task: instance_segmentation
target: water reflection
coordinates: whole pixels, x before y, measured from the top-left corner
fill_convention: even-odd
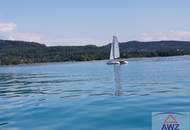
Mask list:
[[[119,65],[115,65],[113,66],[114,72],[114,79],[115,83],[114,81],[115,85],[115,89],[114,94],[116,96],[122,96],[123,95],[121,83],[121,66]]]

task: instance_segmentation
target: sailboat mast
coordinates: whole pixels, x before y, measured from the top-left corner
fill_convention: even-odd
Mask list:
[[[115,46],[115,36],[113,36],[113,40],[112,44],[113,50],[113,59],[115,59],[115,48],[114,50]]]

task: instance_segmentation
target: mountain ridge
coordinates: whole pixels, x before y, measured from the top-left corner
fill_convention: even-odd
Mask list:
[[[110,58],[109,57],[110,48],[110,44],[108,44],[101,46],[92,45],[78,46],[47,46],[44,44],[39,43],[35,42],[17,41],[5,40],[0,40],[0,65],[24,64],[31,63],[39,63],[54,62],[77,61],[78,61],[101,60]],[[190,53],[190,41],[179,41],[170,40],[166,41],[151,41],[147,42],[133,41],[123,42],[119,43],[121,58],[142,57],[168,56],[185,55],[189,55]]]

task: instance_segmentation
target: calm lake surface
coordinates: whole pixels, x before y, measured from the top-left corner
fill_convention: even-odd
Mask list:
[[[182,56],[178,57],[156,58],[149,58],[129,59],[129,64],[120,66],[119,65],[111,66],[106,65],[106,61],[79,62],[75,63],[61,63],[43,64],[0,67],[0,129],[5,130],[151,130],[151,112],[170,112],[168,111],[186,112],[190,112],[190,56]]]

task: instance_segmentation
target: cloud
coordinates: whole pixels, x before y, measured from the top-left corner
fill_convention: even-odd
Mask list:
[[[165,32],[149,33],[142,33],[138,39],[138,40],[145,41],[153,41],[168,40],[177,40],[186,41],[190,41],[190,32],[186,31],[168,31],[170,32]]]
[[[46,40],[43,42],[47,43],[48,46],[52,46],[56,45],[61,46],[72,46],[83,45],[87,45],[91,44],[96,45],[101,45],[105,44],[105,40],[101,39],[93,38],[88,38],[82,37],[84,38],[79,37],[81,38],[75,38],[77,37],[73,38],[64,37],[60,38],[54,38],[51,37],[43,39]]]
[[[97,40],[97,38],[83,38],[69,37],[71,38],[65,37],[60,37],[46,36],[42,34],[31,32],[18,32],[16,27],[17,27],[16,23],[10,22],[0,22],[0,39],[11,40],[15,40],[28,41],[37,42],[45,44],[49,46],[69,46],[73,45],[75,46],[79,45],[96,44],[100,45],[104,43],[103,40]]]
[[[16,24],[12,22],[6,22],[8,23],[4,22],[0,22],[0,33],[10,33],[16,30]]]
[[[25,32],[15,32],[17,33],[13,33],[9,39],[11,40],[15,40],[28,41],[39,42],[43,42],[43,35],[35,33]]]
[[[10,22],[0,22],[0,39],[11,40],[17,40],[28,41],[37,42],[45,44],[49,46],[68,46],[75,45],[73,46],[82,45],[94,44],[97,45],[103,45],[108,43],[112,40],[108,39],[104,39],[95,37],[60,37],[46,36],[42,34],[31,32],[18,32],[16,23]],[[190,41],[190,32],[186,31],[170,31],[166,32],[161,32],[147,33],[143,33],[138,36],[137,36],[132,39],[143,41],[152,41],[169,40],[173,40]]]
[[[16,31],[16,27],[17,27],[16,23],[10,22],[0,22],[0,39],[11,40],[18,40],[27,41],[42,42],[43,36],[40,34],[28,32],[20,32]]]

